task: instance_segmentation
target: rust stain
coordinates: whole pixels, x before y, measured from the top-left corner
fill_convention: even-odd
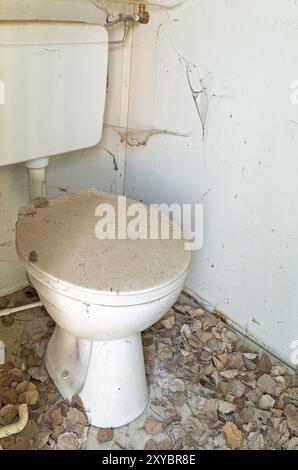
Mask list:
[[[38,256],[35,250],[31,250],[29,254],[29,262],[33,263],[33,264],[37,262],[38,260]]]
[[[223,313],[215,309],[212,313],[213,313],[213,315],[224,323],[228,323],[230,321],[228,317]]]

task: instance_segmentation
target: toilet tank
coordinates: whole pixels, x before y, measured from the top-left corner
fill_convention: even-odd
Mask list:
[[[107,77],[108,49],[108,35],[105,27],[101,25],[70,22],[0,22],[0,166],[16,163],[63,153],[96,145],[101,139],[104,113]]]

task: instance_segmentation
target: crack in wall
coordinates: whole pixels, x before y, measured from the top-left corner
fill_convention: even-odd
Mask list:
[[[103,2],[99,0],[89,0],[89,3],[93,5],[97,8],[103,11],[104,13],[108,13],[108,3],[110,3],[111,2],[107,2],[103,1]]]
[[[150,2],[150,0],[146,1],[146,5],[160,8],[170,10],[174,10],[178,9],[191,1],[192,0],[180,0],[175,3],[176,4],[170,5],[164,3],[154,2]]]
[[[159,25],[157,29],[157,36],[158,38],[161,30],[164,26],[172,24],[180,21],[180,19],[176,18],[170,18],[169,12],[167,12],[166,16],[167,16],[165,20],[161,23]]]
[[[112,158],[115,172],[116,170],[117,172],[119,168],[118,167],[116,159],[115,154],[114,154],[110,151],[108,149],[104,148],[104,149]]]
[[[193,100],[195,107],[197,113],[201,124],[202,134],[202,140],[205,141],[206,131],[206,126],[210,100],[206,82],[207,82],[208,78],[211,78],[211,74],[207,79],[200,76],[198,69],[195,65],[186,64],[186,72],[187,82],[192,95]],[[199,89],[195,89],[192,83],[191,75],[193,71],[196,71],[198,76],[200,88]]]
[[[141,129],[125,128],[117,127],[113,127],[113,130],[119,135],[121,143],[125,143],[129,146],[132,147],[145,146],[148,142],[150,138],[156,135],[170,135],[180,137],[189,137],[191,133],[182,133],[174,131],[163,129],[165,130],[159,129],[146,129],[148,130]]]
[[[202,141],[205,142],[206,132],[206,126],[210,102],[211,98],[215,96],[211,91],[212,87],[212,73],[208,72],[202,75],[199,70],[200,66],[197,65],[191,62],[180,54],[176,49],[172,42],[172,46],[179,59],[179,61],[185,65],[185,70],[188,87],[189,87],[192,97],[197,115],[198,115],[201,127],[202,135]],[[193,75],[196,75],[199,84],[195,87],[193,83]]]

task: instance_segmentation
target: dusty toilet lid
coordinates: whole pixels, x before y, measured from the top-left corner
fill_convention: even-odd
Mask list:
[[[47,200],[37,200],[34,204],[25,206],[20,210],[16,229],[17,250],[20,258],[25,265],[31,265],[36,270],[56,280],[81,288],[99,291],[108,294],[126,294],[157,289],[174,281],[185,274],[189,266],[190,260],[190,253],[184,249],[184,238],[174,240],[170,229],[170,239],[164,240],[139,239],[133,240],[128,238],[123,240],[115,239],[98,239],[95,232],[95,227],[100,218],[95,215],[95,210],[99,204],[110,204],[114,207],[117,224],[118,214],[118,200],[117,196],[92,188],[55,199]],[[137,202],[127,198],[127,207]],[[149,215],[149,206],[143,205],[146,210]]]

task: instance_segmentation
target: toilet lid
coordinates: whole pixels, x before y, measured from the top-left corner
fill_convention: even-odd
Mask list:
[[[108,294],[127,294],[158,289],[176,280],[187,271],[190,261],[190,252],[184,249],[184,239],[173,239],[173,234],[170,228],[170,239],[146,239],[98,239],[95,232],[96,225],[102,218],[94,213],[99,204],[109,204],[114,208],[117,234],[118,214],[118,197],[93,188],[50,200],[36,200],[34,204],[25,206],[20,210],[16,229],[17,251],[23,263],[56,281],[60,281],[79,288],[95,290]],[[126,199],[127,208],[136,203],[145,208],[149,221],[149,206],[130,199]],[[127,219],[127,224],[135,218],[131,217]],[[123,205],[125,198],[120,198]],[[159,212],[159,224],[161,220]]]

